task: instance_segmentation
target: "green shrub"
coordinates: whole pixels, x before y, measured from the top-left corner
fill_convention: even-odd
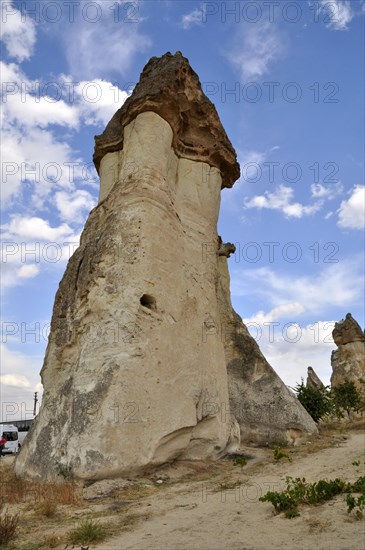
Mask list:
[[[247,465],[247,458],[243,456],[238,456],[240,457],[236,457],[233,461],[233,464],[236,465],[240,465],[241,467],[241,468],[246,465]]]
[[[285,512],[285,516],[288,518],[292,518],[299,515],[298,506],[304,497],[306,489],[306,485],[305,478],[298,478],[294,479],[288,476],[287,475],[286,480],[287,487],[283,492],[270,491],[258,499],[263,502],[270,502],[274,507],[276,513]]]
[[[286,476],[286,488],[283,492],[270,491],[258,499],[263,502],[270,502],[274,507],[276,514],[283,512],[287,518],[292,518],[299,515],[298,506],[302,504],[317,505],[332,499],[337,495],[343,493],[348,493],[346,500],[349,514],[355,507],[360,508],[356,511],[358,518],[365,506],[365,476],[360,476],[354,484],[347,483],[338,478],[331,480],[322,480],[312,483],[307,483],[305,478],[294,478]],[[358,498],[353,497],[352,492],[361,494]]]
[[[349,513],[356,508],[359,508],[355,512],[356,517],[360,519],[363,517],[363,510],[365,507],[365,497],[363,494],[356,498],[350,493],[349,493],[346,498],[347,507],[347,512]]]
[[[69,480],[73,478],[73,474],[72,467],[71,465],[66,465],[59,462],[57,462],[56,465],[56,470],[57,474],[61,476],[65,479],[67,479]]]
[[[315,483],[308,485],[304,501],[303,502],[313,505],[319,504],[328,500],[332,499],[337,495],[342,493],[346,485],[346,483],[338,478],[334,480],[321,480]]]
[[[276,448],[274,451],[274,459],[277,461],[282,460],[280,459],[285,458],[290,462],[292,461],[292,459],[287,453],[282,451],[280,448]]]
[[[357,481],[352,484],[348,484],[346,490],[348,492],[352,491],[358,493],[365,495],[365,476],[360,476],[357,480]]]
[[[316,422],[332,411],[332,405],[328,386],[320,390],[305,386],[302,378],[301,383],[296,385],[295,390],[297,394],[297,398],[313,419]]]

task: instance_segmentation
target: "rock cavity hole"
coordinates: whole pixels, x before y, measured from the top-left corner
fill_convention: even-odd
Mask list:
[[[151,310],[156,310],[156,301],[154,297],[148,294],[143,294],[140,299],[140,304],[144,307],[145,307]]]

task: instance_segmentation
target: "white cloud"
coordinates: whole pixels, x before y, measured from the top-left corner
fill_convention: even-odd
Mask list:
[[[78,124],[78,115],[76,109],[61,101],[59,111],[56,103],[48,103],[44,97],[39,102],[35,102],[35,97],[24,91],[24,85],[27,90],[34,89],[35,81],[30,81],[19,68],[14,64],[7,65],[2,62],[1,69],[5,76],[8,87],[3,99],[2,113],[3,121],[3,132],[1,144],[2,169],[1,188],[3,207],[7,207],[13,198],[21,194],[23,187],[23,182],[29,182],[34,185],[33,200],[37,206],[42,206],[43,199],[47,198],[55,184],[61,187],[72,187],[69,170],[66,163],[77,162],[82,164],[82,159],[76,156],[70,145],[54,135],[52,131],[44,128],[50,124],[59,124],[74,129]]]
[[[243,187],[250,183],[255,183],[266,175],[267,166],[265,166],[265,162],[272,153],[281,148],[276,145],[263,151],[249,149],[238,151],[238,159],[240,166],[240,178],[234,184],[233,188],[222,194],[222,209],[226,206],[232,209],[238,209],[239,205],[237,198],[237,194],[241,192]],[[246,222],[248,220],[244,219],[242,221]]]
[[[273,23],[267,22],[263,23],[259,22],[253,25],[240,24],[240,30],[236,35],[234,44],[227,56],[232,65],[238,69],[243,80],[259,77],[269,72],[270,66],[273,62],[283,57],[286,52],[286,45],[284,36]]]
[[[3,175],[1,183],[2,187],[1,192],[3,203],[3,207],[7,207],[13,198],[20,195],[24,187],[24,182],[29,182],[32,186],[33,191],[32,198],[33,204],[38,208],[43,207],[44,201],[50,197],[51,192],[54,187],[73,188],[73,174],[70,170],[70,164],[75,163],[81,168],[85,165],[81,157],[77,156],[69,144],[56,138],[52,132],[38,128],[20,128],[9,124],[4,128],[1,146],[1,154],[3,161]]]
[[[17,276],[22,279],[32,278],[38,275],[40,271],[40,269],[38,265],[34,264],[29,264],[31,265],[23,265],[19,268],[17,272]]]
[[[267,156],[267,151],[261,152],[262,151],[248,150],[247,151],[243,151],[240,155],[239,161],[241,166],[244,166],[248,164],[256,164],[260,165],[261,164],[266,160]],[[274,151],[275,148],[270,149]]]
[[[4,375],[0,377],[0,380],[2,384],[4,384],[12,386],[16,386],[20,388],[31,388],[31,385],[29,381],[25,376],[20,375],[15,375],[7,374],[9,375]]]
[[[1,14],[0,39],[4,42],[8,55],[21,62],[30,58],[33,52],[36,39],[36,33],[34,21],[29,17],[22,18],[21,12],[14,7],[10,1],[1,3]]]
[[[343,228],[356,229],[365,229],[365,186],[356,186],[352,191],[350,198],[348,200],[342,201],[338,212],[339,216],[338,225]]]
[[[47,220],[37,217],[30,217],[14,215],[8,224],[2,225],[2,247],[1,251],[2,271],[1,291],[3,292],[10,288],[23,283],[27,279],[34,278],[44,270],[64,268],[66,262],[79,244],[79,236],[68,224],[64,223],[57,227],[52,227]]]
[[[45,270],[63,268],[65,263],[78,244],[80,228],[91,208],[95,207],[96,199],[89,191],[77,188],[78,183],[96,188],[98,178],[70,144],[70,132],[62,140],[62,134],[53,130],[55,124],[69,131],[77,131],[82,124],[105,125],[129,95],[109,82],[98,79],[92,82],[82,81],[74,87],[74,96],[55,102],[49,101],[49,97],[42,95],[42,82],[29,80],[16,64],[2,64],[2,72],[8,84],[3,105],[3,138],[1,143],[2,169],[2,208],[10,206],[14,198],[18,199],[27,187],[32,202],[27,204],[31,211],[57,209],[62,223],[58,225],[45,220],[42,216],[19,215],[11,217],[10,221],[2,227],[3,237],[7,242],[6,257],[2,273],[2,291],[23,283]],[[59,89],[68,90],[67,84],[72,82],[72,78],[62,74],[55,81]],[[59,261],[53,262],[52,253],[59,254]],[[52,250],[44,248],[50,243],[56,243]],[[27,252],[36,249],[37,259]]]
[[[343,191],[343,186],[340,181],[335,184],[327,187],[322,184],[316,183],[311,184],[311,191],[312,197],[317,198],[325,198],[330,200],[341,194]]]
[[[301,315],[306,309],[300,302],[286,302],[266,313],[261,310],[249,318],[242,319],[249,331],[258,343],[263,354],[286,384],[294,387],[302,378],[306,379],[308,365],[313,367],[323,383],[329,384],[332,371],[330,361],[331,352],[335,347],[332,337],[332,332],[335,321],[323,321],[319,320],[310,324],[304,325],[299,320]]]
[[[318,11],[323,14],[324,20],[326,27],[335,30],[341,31],[348,30],[348,25],[355,16],[355,12],[352,9],[350,0],[319,0],[318,7]]]
[[[94,197],[88,192],[84,190],[75,190],[77,191],[66,193],[68,192],[61,191],[56,193],[55,198],[56,205],[60,213],[61,219],[73,223],[77,222],[80,223],[84,221],[86,215],[95,205]]]
[[[29,80],[16,64],[2,64],[1,69],[6,85],[2,109],[3,135],[1,146],[1,155],[3,159],[1,189],[3,208],[8,206],[12,199],[20,195],[23,188],[23,181],[33,186],[32,201],[35,208],[42,208],[45,200],[53,200],[51,193],[55,189],[73,191],[78,180],[92,186],[99,180],[90,176],[88,166],[71,146],[69,134],[63,141],[60,133],[56,134],[49,126],[58,125],[75,132],[83,124],[105,125],[129,95],[109,82],[98,79],[90,82],[83,81],[74,87],[74,94],[68,94],[67,100],[51,101],[49,97],[42,95],[42,82]],[[58,90],[68,91],[73,78],[61,75],[55,81]]]
[[[197,25],[202,25],[203,19],[203,13],[204,6],[203,4],[200,8],[196,8],[188,14],[182,16],[182,27],[186,30],[191,28],[192,26]]]
[[[107,81],[96,79],[92,81],[82,81],[76,86],[75,90],[78,97],[79,111],[84,123],[93,125],[100,124],[106,125],[115,113],[123,104],[130,94],[129,92],[123,91],[116,86]]]
[[[242,320],[259,345],[262,352],[273,368],[287,385],[294,387],[302,378],[306,379],[308,366],[312,366],[325,385],[329,384],[332,371],[331,366],[331,352],[335,347],[332,337],[332,332],[335,321],[318,321],[305,325],[300,322],[300,316],[308,309],[299,302],[286,302],[266,313],[261,311],[250,317]],[[312,303],[310,309],[312,314]]]
[[[145,52],[151,44],[151,39],[140,31],[140,25],[143,20],[141,13],[142,4],[134,2],[129,10],[119,9],[119,17],[116,17],[116,1],[103,0],[101,5],[102,15],[97,23],[89,22],[79,13],[83,6],[78,6],[75,11],[75,24],[65,26],[61,31],[61,37],[71,74],[78,80],[100,78],[115,73],[126,77],[136,55]]]
[[[254,269],[237,270],[232,277],[232,294],[236,296],[254,296],[265,299],[266,303],[275,308],[288,304],[299,304],[306,311],[310,309],[311,314],[322,314],[333,308],[337,307],[346,310],[357,305],[362,298],[363,288],[363,275],[362,258],[349,261],[328,264],[319,272],[308,276],[292,277],[287,274],[278,272],[266,267]],[[299,309],[296,314],[300,316]]]
[[[52,82],[43,83],[37,80],[31,80],[14,64],[6,64],[1,62],[1,72],[3,79],[3,95],[2,116],[5,124],[15,124],[19,126],[44,128],[53,124],[67,127],[73,129],[78,129],[81,123],[89,125],[106,125],[115,113],[123,104],[130,94],[108,81],[99,79],[74,83],[72,77],[62,74]],[[49,89],[56,97],[46,95]]]
[[[39,264],[33,263],[22,263],[22,254],[20,246],[16,243],[7,241],[3,243],[2,254],[1,254],[3,262],[1,266],[1,291],[2,293],[8,289],[24,282],[24,280],[35,278],[40,272],[40,268]],[[27,250],[35,250],[35,246],[32,247],[28,246]],[[34,254],[29,253],[32,256],[34,261]],[[23,251],[24,254],[25,247]]]
[[[65,239],[72,235],[72,229],[66,224],[62,224],[61,226],[52,228],[46,220],[38,217],[23,217],[19,215],[13,215],[9,224],[4,224],[1,228],[6,232],[3,236],[4,239],[22,239],[33,240],[56,241],[60,239]]]
[[[308,366],[312,366],[324,384],[328,386],[332,371],[330,359],[332,350],[335,349],[331,334],[334,326],[334,321],[318,321],[304,326],[294,320],[292,322],[275,324],[264,327],[258,342],[261,350],[271,365],[287,385],[294,387],[303,377],[306,381]]]
[[[11,350],[7,344],[0,343],[0,353],[2,369],[0,380],[1,399],[2,403],[1,412],[1,420],[10,422],[22,418],[32,418],[33,402],[33,392],[37,390],[40,399],[43,389],[39,374],[43,359],[41,356],[27,355],[25,348],[23,353],[18,351]],[[21,328],[19,325],[17,337],[21,342]],[[26,346],[26,342],[23,342],[22,346]],[[13,332],[13,324],[11,329]]]
[[[244,202],[245,208],[268,209],[282,211],[287,218],[301,218],[307,215],[311,215],[319,211],[323,205],[322,201],[317,201],[310,205],[306,205],[296,202],[292,202],[294,194],[294,190],[290,187],[280,185],[272,192],[266,191],[264,195],[256,195],[250,199],[246,198]]]
[[[287,302],[289,303],[284,303],[274,308],[267,313],[260,311],[250,318],[245,318],[243,323],[257,323],[261,325],[275,321],[291,315],[299,315],[305,311],[305,307],[298,302]]]
[[[62,100],[55,101],[51,98],[46,96],[38,97],[28,94],[22,97],[20,93],[12,95],[8,95],[6,102],[6,115],[10,120],[15,121],[20,125],[29,127],[36,126],[44,128],[52,124],[55,124],[72,128],[77,128],[80,116],[77,107],[69,105]]]
[[[268,169],[268,165],[265,165],[265,161],[272,153],[281,148],[276,145],[264,151],[250,150],[246,150],[239,152],[238,157],[239,162],[241,169],[241,178],[246,181],[256,183],[261,177]]]
[[[238,153],[238,159],[240,166],[240,178],[235,183],[232,189],[228,192],[222,194],[222,206],[227,204],[231,208],[237,208],[238,204],[236,195],[241,192],[242,188],[247,182],[254,181],[261,169],[262,172],[262,166],[268,155],[267,151],[244,150]]]
[[[20,85],[23,82],[28,85],[29,80],[21,69],[20,66],[15,63],[6,63],[0,60],[0,64],[2,79],[5,85],[6,83]],[[9,94],[13,92],[13,90],[9,90]],[[6,86],[3,86],[3,90],[6,89]]]

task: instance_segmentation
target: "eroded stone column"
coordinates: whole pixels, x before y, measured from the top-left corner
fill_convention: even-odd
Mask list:
[[[204,131],[195,137],[201,145],[192,148],[190,132],[194,135],[194,124],[200,128],[200,120],[195,120],[184,133],[190,145],[185,145],[168,114],[149,109],[148,96],[131,118],[121,124],[117,147],[106,146],[98,162],[101,177],[99,205],[90,213],[83,232],[80,245],[70,260],[56,296],[48,347],[41,375],[45,390],[41,409],[16,463],[17,473],[37,478],[57,478],[58,468],[70,468],[76,478],[95,479],[138,473],[154,465],[177,459],[214,459],[238,443],[237,427],[229,414],[228,384],[223,343],[219,331],[204,337],[205,319],[215,319],[219,325],[219,312],[216,291],[218,276],[218,250],[217,221],[223,180],[227,181],[226,157],[230,154],[235,164],[235,155],[230,151],[211,160],[211,149],[204,150],[204,133],[219,131],[228,150],[230,145],[214,109],[198,87],[199,82],[184,58],[171,56],[173,64],[186,69],[185,80],[177,84],[182,90],[193,89],[197,103],[208,110],[212,119],[210,125],[203,119]],[[181,101],[186,114],[188,101],[173,93],[174,109],[179,111]],[[217,243],[217,247],[203,257],[204,243]],[[145,90],[147,96],[151,86],[146,83]]]

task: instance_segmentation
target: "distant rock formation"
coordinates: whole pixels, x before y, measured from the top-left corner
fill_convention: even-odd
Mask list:
[[[332,333],[333,339],[338,348],[332,352],[331,359],[332,370],[331,383],[332,387],[338,386],[346,381],[353,381],[357,387],[360,387],[360,378],[365,379],[365,336],[360,326],[349,312],[345,319],[336,323]]]
[[[307,377],[306,386],[307,388],[311,388],[317,390],[322,390],[326,387],[324,385],[314,370],[310,365],[307,370]]]
[[[238,447],[240,435],[261,442],[283,437],[290,440],[316,429],[311,419],[268,364],[230,303],[227,257],[234,251],[234,245],[221,243],[217,230],[221,188],[232,186],[240,174],[235,152],[222,126],[215,108],[202,91],[198,77],[181,53],[150,59],[132,95],[112,118],[102,135],[96,137],[94,161],[100,175],[99,203],[90,214],[81,237],[80,245],[71,258],[56,295],[47,350],[41,374],[44,390],[42,406],[15,464],[16,473],[36,478],[55,479],[60,468],[70,468],[76,478],[93,480],[135,474],[157,465],[177,459],[215,459]],[[231,336],[223,340],[219,326],[231,327]]]

